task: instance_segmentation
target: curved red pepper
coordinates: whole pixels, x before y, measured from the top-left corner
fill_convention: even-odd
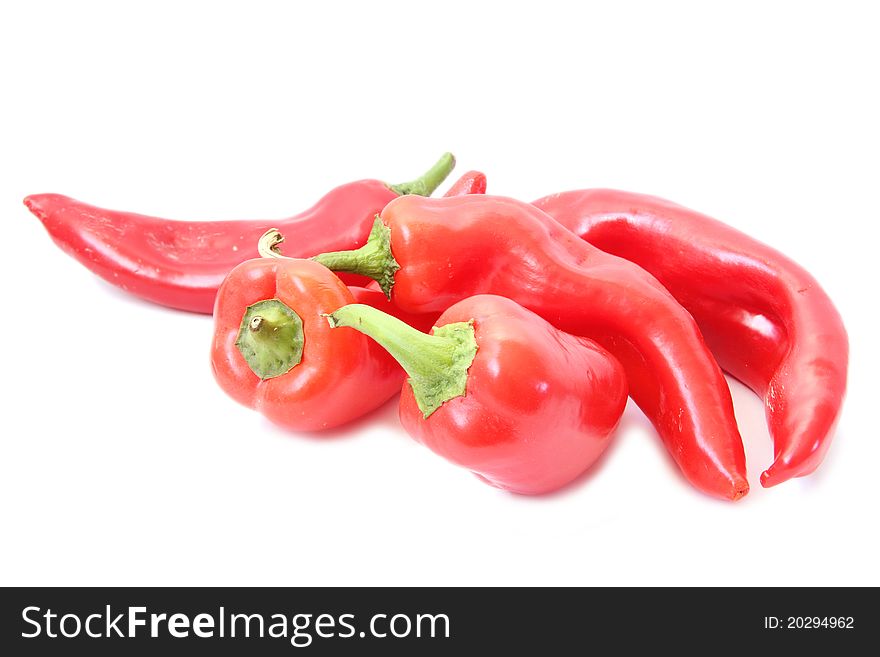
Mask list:
[[[830,444],[845,395],[848,358],[848,338],[840,316],[826,293],[809,273],[781,253],[716,220],[660,198],[614,190],[598,189],[560,193],[535,201],[536,205],[594,246],[636,263],[657,277],[695,318],[720,365],[764,398],[768,424],[774,443],[774,463],[761,475],[761,483],[768,487],[812,472],[820,464]]]
[[[283,220],[177,221],[95,207],[58,194],[29,195],[24,201],[29,210],[41,220],[52,238],[63,250],[105,280],[133,294],[158,304],[189,311],[208,313],[212,311],[217,290],[227,274],[239,263],[257,256],[256,245],[261,235],[271,226],[297,236],[297,243],[290,247],[290,256],[307,256],[323,250],[353,248],[365,243],[375,215],[391,200],[404,193],[430,194],[446,177],[454,165],[454,158],[448,152],[422,177],[410,183],[391,186],[377,180],[364,180],[340,186],[330,192],[311,208],[298,215]]]
[[[367,306],[345,306],[330,315],[331,326],[349,326],[375,339],[393,354],[410,376],[400,398],[400,419],[411,437],[452,462],[468,468],[489,484],[517,493],[536,494],[553,491],[572,481],[592,465],[605,449],[626,405],[626,378],[622,367],[611,355],[592,341],[563,333],[508,298],[482,294],[456,303],[441,315],[429,336]]]
[[[422,315],[400,314],[380,291],[346,286],[329,270],[313,261],[280,257],[265,257],[247,261],[234,268],[219,289],[214,312],[215,328],[211,352],[211,362],[215,377],[224,391],[237,401],[259,411],[276,424],[293,430],[310,431],[332,428],[353,420],[378,407],[397,393],[403,380],[403,371],[388,353],[365,336],[352,332],[331,332],[323,315],[351,303],[368,304],[384,311],[395,311],[403,320],[428,331],[438,314]],[[243,333],[265,338],[252,349],[259,352],[259,361],[248,360],[240,343]],[[285,308],[298,316],[298,322],[277,310]],[[262,311],[254,311],[267,302],[272,306]],[[279,370],[278,363],[288,357],[288,361]]]
[[[323,254],[314,258],[332,269],[367,275],[379,281],[398,306],[409,312],[441,311],[459,300],[483,292],[509,297],[568,333],[590,337],[614,354],[626,369],[631,396],[652,421],[686,477],[702,491],[728,499],[738,499],[748,491],[744,455],[727,384],[692,318],[650,274],[633,264],[592,247],[535,207],[509,198],[481,196],[440,199],[402,197],[391,202],[383,211],[367,244],[357,251]]]

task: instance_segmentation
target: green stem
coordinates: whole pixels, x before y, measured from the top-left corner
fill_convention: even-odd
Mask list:
[[[420,177],[412,181],[389,186],[390,189],[399,195],[413,194],[424,196],[430,196],[446,178],[455,166],[455,159],[453,155],[447,152],[424,174]]]
[[[400,320],[370,306],[359,304],[350,304],[326,316],[332,328],[349,327],[359,331],[373,339],[396,359],[407,373],[417,404],[426,419],[444,402],[466,394],[467,373],[475,357],[477,350],[473,321],[453,323],[434,328],[433,335],[422,333]]]
[[[379,283],[380,287],[389,299],[394,282],[394,275],[400,267],[393,255],[391,249],[391,231],[377,215],[367,242],[364,246],[354,250],[331,252],[320,254],[311,258],[334,272],[344,272],[358,274],[371,278]]]

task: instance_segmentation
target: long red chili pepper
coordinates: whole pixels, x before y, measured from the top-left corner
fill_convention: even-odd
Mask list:
[[[366,245],[355,251],[321,254],[314,259],[332,269],[366,275],[378,280],[397,305],[408,312],[442,311],[457,301],[479,293],[498,294],[513,299],[565,332],[592,338],[616,356],[626,369],[631,396],[650,418],[686,477],[699,489],[722,498],[736,499],[748,492],[744,454],[726,381],[706,346],[694,320],[654,278],[638,266],[592,247],[536,207],[507,198],[483,196],[425,199],[409,196],[393,200],[382,212]]]
[[[761,476],[761,484],[769,487],[791,478],[810,474],[820,464],[830,444],[845,395],[848,359],[848,338],[839,314],[823,289],[807,271],[779,252],[710,217],[659,198],[615,190],[595,189],[557,193],[534,202],[537,206],[596,247],[637,263],[657,277],[695,318],[720,365],[764,398],[768,424],[774,443],[774,462]]]
[[[266,257],[250,260],[236,266],[221,286],[217,296],[211,360],[215,378],[226,393],[241,403],[258,410],[275,423],[290,429],[312,431],[330,428],[349,422],[378,407],[397,393],[403,381],[403,371],[388,353],[363,335],[330,331],[322,315],[352,303],[370,304],[387,311],[394,309],[381,291],[347,287],[331,272],[313,261],[280,257],[273,250],[280,240],[277,232],[269,232],[262,241],[262,252]],[[402,315],[402,319],[427,331],[438,314],[424,316]]]
[[[298,215],[283,220],[177,221],[99,208],[56,194],[29,195],[24,201],[29,210],[41,220],[55,242],[66,252],[92,271],[111,283],[131,293],[158,304],[195,312],[212,313],[217,290],[227,274],[239,263],[257,256],[256,245],[260,236],[271,226],[298,237],[289,250],[291,256],[307,256],[322,251],[357,247],[365,242],[375,215],[391,200],[402,194],[429,194],[443,181],[454,166],[454,157],[447,153],[423,176],[409,183],[390,186],[378,180],[364,180],[340,186],[330,192],[311,208]]]
[[[482,294],[459,302],[443,312],[429,336],[372,307],[354,304],[343,307],[328,315],[332,327],[351,327],[375,339],[394,356],[410,376],[400,398],[400,419],[409,434],[438,454],[469,469],[490,484],[516,493],[535,494],[557,490],[585,471],[606,448],[626,404],[626,376],[620,364],[606,351],[590,340],[567,335],[508,298]]]

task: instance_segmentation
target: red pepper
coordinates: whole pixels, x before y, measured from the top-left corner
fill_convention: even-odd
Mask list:
[[[321,315],[356,302],[372,304],[386,311],[393,308],[381,291],[347,287],[329,270],[310,260],[282,258],[276,256],[250,260],[236,266],[219,288],[215,310],[215,330],[211,353],[214,375],[223,390],[240,403],[258,410],[275,423],[290,429],[308,431],[331,428],[353,420],[378,407],[397,393],[403,380],[403,371],[390,355],[365,336],[352,332],[332,332]],[[405,320],[427,329],[433,324],[434,316],[401,315]],[[281,240],[276,233],[268,233],[263,242],[263,254],[273,255],[271,249]]]
[[[472,194],[485,194],[487,186],[486,176],[482,173],[477,171],[468,171],[459,178],[449,189],[444,195],[444,197],[451,197]],[[373,290],[381,290],[379,284],[374,280],[370,280],[367,284],[367,288]],[[339,274],[343,277],[348,274],[343,273]]]
[[[596,189],[560,193],[536,201],[536,205],[596,247],[637,263],[657,277],[695,318],[720,365],[763,398],[774,447],[774,463],[761,475],[761,483],[768,487],[812,472],[820,464],[830,444],[845,395],[848,360],[848,338],[840,316],[826,293],[809,273],[781,253],[716,220],[663,199],[616,190]]]
[[[375,278],[398,306],[408,312],[441,311],[457,301],[479,293],[499,294],[513,299],[565,332],[592,338],[619,358],[627,373],[631,395],[654,424],[684,474],[699,490],[728,499],[738,499],[748,492],[742,443],[737,429],[728,385],[706,346],[694,320],[654,278],[638,266],[605,253],[586,243],[534,206],[502,197],[474,196],[440,199],[425,199],[409,196],[393,200],[382,212],[366,245],[358,250],[318,255],[315,259],[333,270],[353,272]]]
[[[516,493],[535,494],[556,490],[582,474],[605,449],[626,405],[626,380],[622,367],[611,355],[592,341],[563,333],[508,298],[483,294],[456,303],[441,315],[429,336],[386,314],[364,305],[348,305],[328,315],[332,327],[351,327],[375,339],[393,355],[410,376],[400,398],[400,418],[405,429],[416,440],[452,462],[468,468],[490,484]]]
[[[443,196],[450,197],[472,194],[486,194],[487,182],[486,176],[482,172],[471,170],[462,175],[449,189]]]
[[[364,180],[336,187],[310,209],[298,215],[283,220],[178,221],[98,208],[58,194],[41,194],[27,197],[23,202],[43,223],[53,239],[63,250],[110,283],[152,302],[189,311],[208,313],[212,311],[218,287],[235,265],[257,256],[256,245],[260,236],[273,226],[298,237],[290,255],[307,256],[323,250],[353,248],[365,243],[375,215],[391,200],[402,194],[429,194],[443,181],[454,166],[454,157],[447,153],[422,177],[412,182],[391,186],[377,180]]]

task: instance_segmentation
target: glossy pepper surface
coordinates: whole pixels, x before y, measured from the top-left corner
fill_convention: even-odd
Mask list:
[[[447,152],[426,174],[412,182],[390,186],[378,180],[362,180],[337,187],[306,211],[284,220],[180,221],[100,208],[57,194],[30,195],[23,201],[29,210],[40,219],[56,244],[90,270],[117,287],[152,302],[184,310],[205,313],[212,312],[217,291],[224,278],[237,264],[257,256],[256,245],[261,235],[272,226],[297,237],[296,244],[289,247],[290,256],[308,256],[323,250],[353,248],[363,244],[369,234],[374,215],[399,194],[430,194],[445,178],[454,166],[454,158]]]
[[[472,194],[485,194],[487,189],[487,177],[481,172],[472,170],[463,174],[447,191],[443,196],[450,197]]]
[[[782,253],[712,218],[660,198],[616,190],[594,189],[557,193],[534,202],[537,206],[596,247],[636,263],[657,277],[696,320],[719,365],[764,398],[767,421],[774,444],[774,461],[760,477],[764,487],[813,472],[822,460],[831,441],[845,395],[848,361],[848,340],[844,325],[830,298],[810,274]]]
[[[211,360],[214,375],[222,389],[235,400],[260,412],[276,424],[293,430],[312,431],[331,428],[353,420],[376,408],[399,392],[404,375],[399,365],[377,344],[357,332],[331,331],[322,315],[356,302],[375,305],[387,311],[393,308],[381,291],[347,287],[329,270],[313,261],[287,258],[265,257],[247,261],[235,267],[220,287],[216,302]],[[404,315],[405,320],[427,330],[435,317]]]
[[[408,312],[440,311],[467,297],[484,293],[506,296],[533,311],[564,332],[592,338],[617,357],[626,370],[630,394],[654,424],[685,476],[701,491],[727,499],[738,499],[748,492],[743,447],[736,425],[728,385],[706,346],[694,320],[653,277],[635,264],[605,253],[583,241],[541,210],[513,199],[489,196],[425,199],[408,196],[391,201],[377,220],[368,243],[357,251],[321,254],[315,259],[333,269],[367,275],[378,280],[397,306]]]
[[[447,459],[469,469],[490,484],[516,493],[535,494],[556,490],[584,472],[605,450],[626,404],[626,380],[622,367],[608,352],[590,340],[565,334],[508,298],[482,294],[454,304],[440,316],[430,336],[366,305],[346,306],[329,315],[331,326],[353,328],[375,339],[396,357],[409,376],[400,396],[400,418],[405,429],[416,440]]]

